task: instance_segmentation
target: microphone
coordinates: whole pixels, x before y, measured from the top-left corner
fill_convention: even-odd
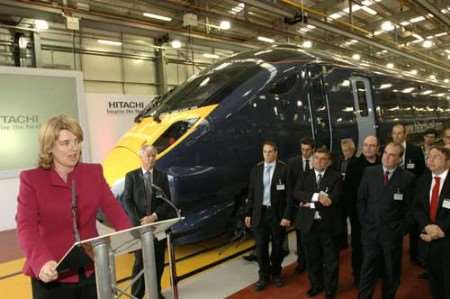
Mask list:
[[[72,180],[71,196],[72,202],[71,200],[72,215],[73,231],[75,242],[78,243],[80,242],[80,236],[77,224],[77,206],[76,193],[75,180]]]
[[[166,194],[162,188],[152,183],[152,188],[153,188],[160,193],[160,196],[157,195],[157,197],[159,197],[165,202],[171,206],[176,213],[178,219],[179,218],[181,217],[181,210],[176,207],[168,198]]]

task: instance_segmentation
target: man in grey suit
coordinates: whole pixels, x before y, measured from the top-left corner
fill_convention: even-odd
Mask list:
[[[174,210],[157,194],[158,192],[154,186],[156,186],[163,190],[166,195],[170,197],[167,175],[155,168],[157,153],[157,149],[151,145],[143,145],[140,152],[141,163],[140,167],[126,174],[124,191],[122,197],[122,201],[129,216],[135,226],[151,223],[176,216]],[[164,267],[165,240],[155,240],[155,258],[157,273],[159,299],[163,298],[161,291],[160,283]],[[145,291],[144,277],[142,276],[132,285],[132,295],[138,298],[143,298]],[[135,251],[135,261],[132,272],[132,278],[136,277],[141,271],[143,267],[142,251]]]
[[[363,252],[363,261],[361,273],[358,299],[371,299],[378,276],[379,261],[383,261],[384,272],[382,276],[384,280],[382,293],[383,299],[394,299],[400,283],[400,278],[403,236],[407,233],[412,221],[410,207],[414,177],[412,173],[401,168],[400,164],[404,149],[402,145],[397,143],[390,143],[385,147],[382,159],[382,164],[366,168],[358,192],[358,212],[361,225]]]

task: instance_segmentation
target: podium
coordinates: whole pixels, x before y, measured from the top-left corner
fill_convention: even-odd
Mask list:
[[[183,219],[183,217],[179,217],[170,219],[131,228],[76,242],[72,246],[58,263],[57,269],[58,273],[63,273],[67,271],[77,271],[82,268],[94,263],[95,269],[97,293],[98,299],[112,299],[121,296],[126,296],[130,298],[135,298],[124,290],[119,289],[116,282],[115,256],[137,250],[142,249],[144,278],[146,290],[147,299],[157,299],[159,295],[158,291],[155,259],[154,238],[161,239],[165,238],[167,230],[173,225]],[[171,273],[174,269],[172,259],[173,255],[169,252],[169,259]],[[168,244],[169,251],[171,250],[170,244]],[[168,243],[170,242],[170,236],[168,236]]]

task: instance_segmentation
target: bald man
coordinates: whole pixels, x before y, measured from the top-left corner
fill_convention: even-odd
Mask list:
[[[378,154],[379,150],[379,143],[377,137],[370,135],[365,138],[363,142],[362,151],[361,155],[351,163],[348,165],[346,179],[344,182],[344,194],[343,199],[347,214],[350,220],[351,228],[352,265],[354,282],[355,286],[359,285],[361,267],[362,263],[361,229],[357,214],[357,193],[365,168],[379,164],[380,164],[380,158]]]

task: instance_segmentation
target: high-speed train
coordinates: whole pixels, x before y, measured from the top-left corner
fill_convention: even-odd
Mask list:
[[[153,144],[159,148],[157,167],[168,174],[172,201],[180,208],[186,219],[174,227],[176,243],[190,243],[209,238],[234,229],[240,221],[239,209],[245,200],[250,169],[262,158],[261,145],[264,140],[273,140],[278,144],[280,159],[286,160],[299,152],[299,140],[304,136],[312,136],[318,145],[326,146],[337,154],[340,139],[350,137],[360,146],[364,137],[370,134],[377,135],[384,143],[387,139],[393,124],[400,121],[408,126],[412,138],[418,138],[425,129],[431,127],[439,129],[450,124],[450,94],[444,86],[419,81],[408,75],[364,63],[353,64],[340,57],[325,53],[309,53],[298,47],[287,45],[279,45],[240,53],[208,67],[156,101],[139,115],[136,123],[119,141],[109,154],[104,162],[105,175],[110,185],[119,193],[126,173],[140,166],[139,149],[143,143]]]

